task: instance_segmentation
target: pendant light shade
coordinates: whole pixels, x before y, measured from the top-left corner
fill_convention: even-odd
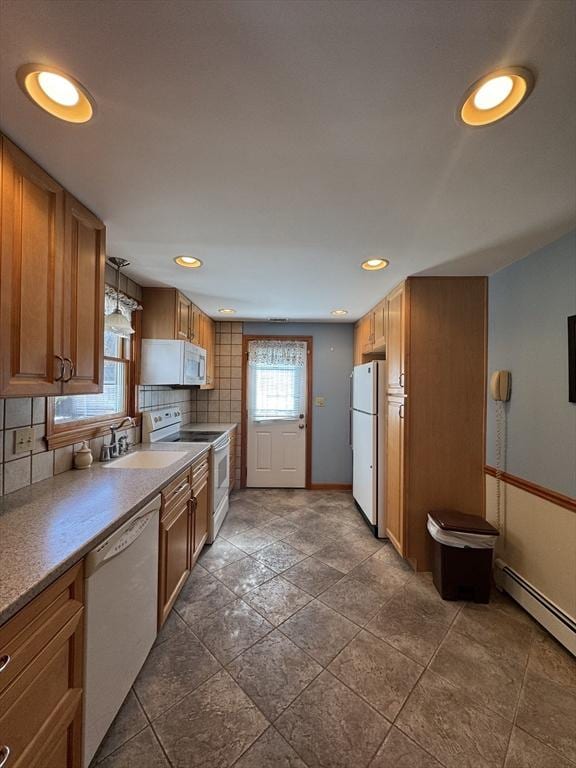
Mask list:
[[[129,265],[129,262],[123,259],[115,257],[110,257],[109,262],[117,269],[116,294],[116,309],[111,313],[105,316],[105,330],[109,331],[123,338],[128,338],[135,333],[128,318],[124,315],[120,309],[120,272],[122,268]]]

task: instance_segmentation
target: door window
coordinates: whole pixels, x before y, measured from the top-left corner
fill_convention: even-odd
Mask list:
[[[249,373],[249,401],[248,405],[249,417],[254,421],[277,420],[295,420],[304,412],[306,400],[306,364],[307,342],[272,340],[249,341],[248,359]]]

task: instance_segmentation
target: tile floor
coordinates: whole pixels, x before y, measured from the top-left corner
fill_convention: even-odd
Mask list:
[[[522,610],[504,596],[495,594],[490,606],[442,602],[427,575],[414,575],[388,544],[373,539],[347,493],[249,490],[236,493],[219,539],[202,554],[139,677],[95,758],[98,768],[358,768],[565,768],[576,765],[576,662]]]

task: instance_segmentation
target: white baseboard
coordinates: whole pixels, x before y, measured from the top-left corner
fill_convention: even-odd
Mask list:
[[[564,646],[576,657],[576,621],[546,597],[502,560],[496,559],[494,572],[497,585],[514,599],[543,626]]]

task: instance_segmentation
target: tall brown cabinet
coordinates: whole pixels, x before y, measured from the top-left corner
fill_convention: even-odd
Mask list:
[[[431,543],[426,527],[428,511],[450,509],[480,516],[484,516],[484,486],[483,477],[485,409],[487,282],[485,277],[414,277],[397,286],[385,299],[387,386],[385,451],[379,469],[384,475],[383,509],[386,533],[395,548],[418,570],[429,570],[431,566]],[[356,327],[365,327],[367,323],[361,321]]]
[[[69,194],[29,157],[5,137],[0,137],[0,339],[0,397],[11,397],[97,393],[102,389],[105,243],[105,228],[102,222]]]

